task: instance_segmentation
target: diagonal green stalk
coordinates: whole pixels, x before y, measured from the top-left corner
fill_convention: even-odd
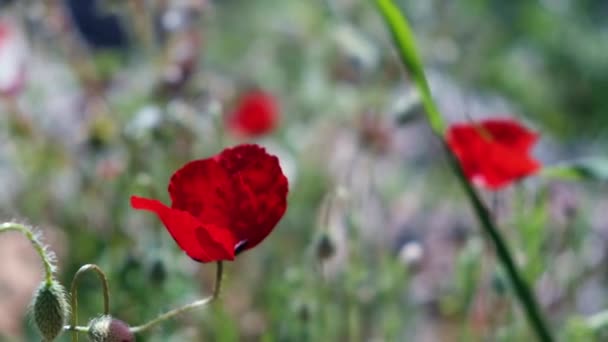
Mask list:
[[[421,60],[417,52],[415,39],[413,33],[405,19],[396,5],[390,0],[376,0],[376,4],[389,28],[400,56],[402,62],[411,76],[420,94],[422,102],[426,112],[427,118],[432,129],[437,134],[442,136],[446,126],[442,117],[433,99],[423,68]]]
[[[519,271],[506,242],[500,233],[487,208],[481,200],[479,195],[465,176],[458,161],[444,140],[445,124],[441,115],[434,101],[422,67],[422,63],[417,51],[414,36],[406,19],[392,0],[375,0],[376,5],[391,33],[398,50],[400,59],[410,73],[421,96],[427,119],[434,133],[441,139],[444,150],[449,159],[449,163],[453,171],[457,176],[469,199],[484,231],[490,238],[496,250],[497,255],[502,265],[505,269],[515,292],[523,307],[529,322],[537,335],[539,341],[546,342],[551,342],[553,339],[534,295]]]
[[[481,225],[493,243],[498,257],[506,271],[515,292],[524,308],[526,314],[529,321],[536,333],[539,341],[548,342],[553,341],[551,334],[549,331],[536,299],[532,291],[521,274],[513,258],[506,241],[502,236],[496,226],[487,207],[483,204],[477,192],[473,187],[464,174],[460,165],[448,146],[444,143],[443,145],[451,165],[470,200]]]

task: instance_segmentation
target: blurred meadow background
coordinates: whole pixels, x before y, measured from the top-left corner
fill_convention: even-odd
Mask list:
[[[419,97],[397,55],[385,25],[371,1],[341,0],[82,0],[2,1],[0,14],[0,221],[16,220],[36,226],[57,256],[60,280],[67,285],[82,264],[96,263],[109,275],[112,315],[136,326],[165,311],[205,296],[212,290],[215,265],[194,263],[179,249],[156,217],[131,210],[128,198],[134,194],[168,200],[166,189],[170,175],[187,161],[212,156],[228,146],[255,141],[279,157],[290,184],[287,212],[273,233],[261,245],[226,264],[222,299],[137,336],[140,341],[530,341],[533,337],[501,268],[422,113]],[[434,96],[449,123],[496,117],[516,118],[541,134],[534,154],[546,167],[582,160],[576,174],[540,173],[497,193],[481,192],[508,241],[528,282],[533,286],[554,334],[562,341],[600,341],[608,339],[608,267],[608,161],[608,3],[604,0],[396,0],[414,28]],[[39,341],[26,312],[42,274],[41,262],[25,238],[15,233],[0,234],[0,341]],[[242,95],[253,90],[263,90],[275,100],[280,115],[273,130],[252,137],[230,128],[230,118]],[[102,310],[100,286],[94,276],[86,276],[79,290],[79,321],[83,324]]]

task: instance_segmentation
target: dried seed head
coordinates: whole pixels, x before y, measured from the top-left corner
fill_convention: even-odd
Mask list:
[[[90,321],[89,326],[89,337],[91,341],[96,342],[131,342],[135,341],[134,336],[129,327],[126,323],[110,316],[104,315],[106,316],[101,316]]]
[[[52,280],[50,283],[45,281],[37,289],[32,303],[35,324],[43,338],[43,341],[49,342],[55,340],[62,331],[68,316],[69,309],[64,288],[59,282]]]

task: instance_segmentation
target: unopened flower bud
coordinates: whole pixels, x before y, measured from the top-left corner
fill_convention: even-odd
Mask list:
[[[59,282],[53,280],[50,282],[43,282],[36,291],[33,301],[33,305],[34,321],[44,341],[49,342],[54,340],[62,331],[67,319],[69,309],[64,288]]]
[[[91,341],[96,342],[130,342],[135,341],[134,335],[130,330],[129,326],[124,322],[107,315],[103,315],[90,321],[88,334]]]

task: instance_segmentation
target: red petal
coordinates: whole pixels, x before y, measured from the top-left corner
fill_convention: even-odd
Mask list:
[[[484,129],[488,131],[492,138],[496,141],[508,147],[522,151],[528,151],[536,142],[538,138],[538,134],[526,128],[516,121],[509,119],[490,119],[481,122],[480,124]]]
[[[264,239],[273,229],[286,211],[288,187],[288,181],[282,171],[277,157],[268,154],[265,149],[257,145],[242,145],[225,150],[215,158],[233,178],[237,201],[237,205],[234,226],[234,230],[240,240],[248,240],[245,249],[252,248]]]
[[[193,259],[200,262],[208,262],[222,260],[234,260],[234,247],[237,241],[229,230],[215,225],[203,224],[197,219],[187,212],[181,210],[170,208],[156,200],[132,196],[131,199],[131,206],[135,209],[150,211],[156,213],[178,245],[185,253]]]
[[[202,223],[209,223],[224,227],[230,227],[231,221],[234,214],[234,202],[236,201],[231,178],[224,168],[215,159],[203,159],[190,162],[174,173],[170,180],[168,190],[172,200],[172,208],[186,211],[199,219]]]
[[[537,161],[531,158],[526,154],[517,152],[499,145],[493,145],[484,158],[488,159],[482,164],[478,174],[478,179],[482,181],[486,187],[493,190],[497,190],[508,185],[514,181],[530,175],[539,170],[541,166]]]

